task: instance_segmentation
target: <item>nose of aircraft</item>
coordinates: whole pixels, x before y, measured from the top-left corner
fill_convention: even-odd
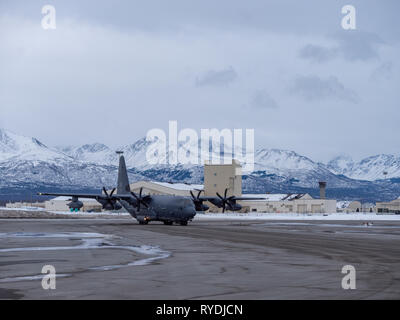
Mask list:
[[[185,217],[189,218],[193,218],[196,214],[195,207],[190,206],[185,208],[183,213]]]

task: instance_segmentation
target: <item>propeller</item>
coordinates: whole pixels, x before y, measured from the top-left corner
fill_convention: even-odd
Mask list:
[[[198,190],[197,198],[190,189],[190,193],[192,197],[193,202],[195,206],[196,211],[205,211],[209,209],[209,207],[208,206],[203,204],[203,201],[205,200],[200,199],[200,195],[203,190]]]
[[[103,191],[109,200],[115,191],[116,189],[117,188],[113,188],[109,196],[109,194],[108,194],[106,189],[107,188],[103,187]]]
[[[114,193],[116,189],[117,188],[113,188],[109,195],[105,187],[102,188],[102,189],[106,197],[106,199],[97,200],[103,205],[104,210],[105,209],[110,210],[117,210],[121,207],[116,203],[116,200],[112,198],[112,196]]]
[[[224,213],[226,208],[226,205],[228,205],[228,209],[229,207],[230,209],[231,205],[230,201],[235,198],[235,196],[231,196],[227,198],[227,193],[228,189],[225,189],[224,196],[223,198],[218,192],[216,194],[220,199],[222,203],[222,208],[223,208],[222,212]]]
[[[143,197],[142,198],[142,193],[143,187],[141,187],[139,192],[139,196],[137,196],[132,190],[131,193],[135,198],[137,201],[138,206],[137,207],[137,212],[140,211],[140,205],[142,204],[147,208],[149,207],[146,202],[146,200],[150,197],[147,195]]]
[[[195,197],[191,189],[190,192],[190,193],[194,202],[195,202],[201,203],[203,201],[199,199],[201,192],[203,192],[203,190],[197,190],[199,191],[197,195],[197,197]]]

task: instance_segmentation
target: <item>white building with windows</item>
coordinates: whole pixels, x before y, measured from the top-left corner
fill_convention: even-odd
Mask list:
[[[396,199],[389,202],[377,202],[376,205],[376,209],[377,213],[385,213],[400,214],[400,197]]]
[[[238,203],[242,205],[242,212],[256,212],[279,213],[321,213],[336,212],[336,200],[324,199],[314,199],[308,194],[292,194],[245,194],[246,197],[263,198],[262,200],[248,200],[238,201]]]

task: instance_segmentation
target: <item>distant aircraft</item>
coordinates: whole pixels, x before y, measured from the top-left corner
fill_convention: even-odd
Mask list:
[[[219,208],[223,208],[222,213],[226,210],[236,211],[242,209],[241,205],[236,203],[237,200],[254,200],[263,198],[251,198],[231,196],[227,197],[227,188],[223,197],[218,193],[214,196],[200,196],[202,191],[199,191],[196,197],[190,190],[191,197],[187,196],[163,195],[142,195],[142,187],[138,194],[131,191],[124,157],[121,152],[117,152],[120,156],[119,160],[118,179],[117,188],[112,189],[110,193],[103,187],[103,194],[83,194],[61,193],[38,193],[38,195],[68,196],[72,197],[72,201],[68,205],[71,210],[79,210],[84,205],[78,198],[91,198],[96,200],[107,210],[118,210],[124,207],[129,213],[134,218],[141,224],[147,224],[151,221],[161,221],[166,225],[172,225],[174,222],[183,225],[187,225],[188,221],[192,220],[198,211],[205,211],[210,208],[202,202],[209,201]],[[116,194],[113,193],[117,190]]]

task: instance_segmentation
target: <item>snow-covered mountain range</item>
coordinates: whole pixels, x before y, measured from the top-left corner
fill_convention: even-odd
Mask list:
[[[354,179],[373,181],[382,179],[395,178],[400,177],[400,156],[382,154],[368,157],[357,162],[353,161],[349,156],[339,156],[331,160],[327,165],[328,169],[337,174],[341,174]]]
[[[332,160],[327,164],[318,163],[293,151],[274,149],[259,149],[254,153],[255,163],[254,172],[243,177],[243,188],[245,192],[303,192],[318,193],[318,181],[327,181],[329,190],[342,198],[358,198],[369,199],[378,193],[382,198],[389,198],[399,194],[400,186],[400,158],[392,155],[378,155],[355,162],[351,158],[342,156]],[[39,187],[76,188],[97,188],[115,186],[118,159],[114,149],[100,143],[88,144],[81,146],[49,147],[34,138],[22,136],[0,128],[0,189],[12,188],[14,191],[28,187],[32,190]],[[146,152],[150,143],[143,138],[131,144],[117,148],[124,152],[131,181],[144,180],[152,180],[197,183],[202,183],[203,175],[203,166],[189,164],[183,165],[149,164],[146,160]],[[212,151],[215,156],[219,153],[219,145]],[[236,147],[232,152],[237,155],[242,151]],[[183,144],[189,151],[191,146]]]

